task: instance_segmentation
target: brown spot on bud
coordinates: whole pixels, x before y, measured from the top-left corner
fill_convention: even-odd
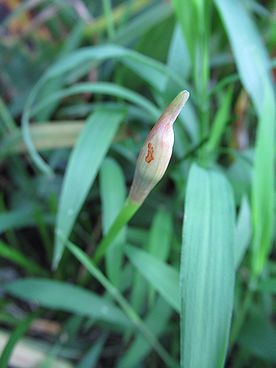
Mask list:
[[[154,149],[152,144],[150,143],[148,143],[148,150],[147,155],[145,159],[146,162],[149,163],[154,160],[154,155],[153,157],[154,151]]]

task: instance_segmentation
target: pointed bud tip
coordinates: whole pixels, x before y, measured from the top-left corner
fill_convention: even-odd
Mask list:
[[[181,91],[177,96],[176,99],[179,104],[183,107],[185,103],[186,103],[189,98],[190,94],[187,90],[185,90]]]
[[[187,90],[184,90],[179,93],[167,108],[161,118],[162,121],[162,117],[167,117],[165,121],[170,124],[173,124],[180,113],[181,111],[188,99],[190,94],[189,93]]]

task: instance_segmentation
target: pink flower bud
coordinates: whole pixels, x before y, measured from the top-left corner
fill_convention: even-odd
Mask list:
[[[185,91],[180,92],[163,113],[148,135],[138,157],[133,182],[130,190],[129,199],[131,201],[141,204],[150,192],[163,176],[168,166],[172,153],[174,138],[173,124],[189,97],[189,92]]]

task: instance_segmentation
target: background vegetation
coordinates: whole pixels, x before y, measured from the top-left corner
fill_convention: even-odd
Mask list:
[[[17,1],[0,1],[1,26],[0,63],[0,283],[1,301],[0,324],[0,367],[53,367],[140,367],[181,366],[185,368],[213,367],[273,367],[276,363],[275,295],[276,291],[275,224],[275,99],[276,8],[274,1],[236,0],[176,0],[170,1],[139,0],[119,1],[57,0]],[[175,125],[175,142],[173,158],[164,177],[131,220],[112,241],[100,262],[94,262],[95,251],[123,206],[132,180],[137,155],[151,127],[168,104],[183,89],[189,90],[190,98]]]

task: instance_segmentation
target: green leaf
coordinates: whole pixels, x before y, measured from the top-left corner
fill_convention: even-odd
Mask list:
[[[28,330],[32,322],[37,315],[37,312],[35,312],[30,314],[18,324],[16,328],[11,334],[4,348],[1,353],[0,360],[0,367],[4,368],[9,366],[9,361],[15,347],[18,342],[24,335]]]
[[[131,246],[126,247],[126,253],[131,262],[138,270],[149,283],[176,311],[180,311],[180,306],[179,283],[178,285],[179,278],[178,273],[173,267],[168,265],[152,256],[146,252]]]
[[[148,328],[153,332],[156,337],[160,336],[166,327],[170,317],[172,313],[172,309],[168,305],[162,298],[159,298],[156,303],[145,318],[145,322]],[[118,368],[128,367],[129,368],[133,367],[137,367],[144,358],[150,353],[151,347],[149,343],[140,335],[136,336],[136,337],[127,351],[120,360],[118,364]]]
[[[77,368],[87,368],[87,367],[91,368],[95,368],[97,367],[99,358],[102,351],[105,343],[106,341],[106,336],[102,335],[91,347],[83,357],[77,366]]]
[[[162,261],[166,261],[169,254],[172,237],[173,231],[173,227],[171,214],[162,209],[160,209],[156,214],[153,219],[152,225],[150,230],[148,250],[151,255],[157,259]],[[155,294],[151,287],[149,297],[150,302],[153,302]]]
[[[153,222],[150,230],[149,237],[149,245],[148,250],[151,255],[163,261],[164,261],[168,258],[173,229],[172,219],[171,215],[166,210],[160,209],[153,218]]]
[[[210,133],[210,137],[207,144],[206,145],[207,150],[211,152],[215,151],[219,146],[222,137],[224,132],[225,132],[225,128],[227,124],[230,119],[230,110],[233,92],[233,88],[229,88],[227,92],[223,96],[221,100],[222,101],[213,121]]]
[[[66,121],[62,122],[60,121],[56,122],[51,120],[51,123],[37,124],[33,124],[30,128],[30,133],[35,146],[38,151],[50,150],[60,148],[71,147],[75,142],[80,132],[83,127],[84,123],[83,121]],[[26,147],[22,139],[21,131],[17,129],[11,134],[4,139],[1,143],[0,154],[0,159],[3,159],[6,155],[10,155],[16,153],[26,153]]]
[[[73,69],[77,68],[81,65],[97,61],[103,61],[109,59],[121,61],[125,65],[129,67],[133,71],[159,91],[163,90],[167,77],[174,79],[176,83],[178,83],[181,89],[181,85],[176,75],[171,70],[161,63],[149,57],[129,49],[114,45],[99,45],[99,46],[83,48],[73,53],[69,56],[59,61],[48,70],[46,77],[49,78],[54,78],[61,74],[66,73]]]
[[[34,214],[34,209],[30,206],[26,206],[26,207],[13,210],[10,211],[5,213],[1,213],[0,216],[0,234],[10,229],[17,229],[33,225],[35,223]]]
[[[0,258],[4,258],[20,266],[25,269],[31,273],[38,274],[45,274],[45,271],[42,269],[34,262],[29,258],[26,257],[21,253],[18,250],[14,249],[9,245],[5,243],[0,240]]]
[[[241,80],[245,88],[253,100],[256,110],[260,113],[262,112],[263,104],[265,98],[264,94],[265,88],[264,88],[268,81],[269,59],[261,38],[255,25],[249,14],[241,1],[237,0],[229,1],[219,0],[215,0],[215,2],[219,11],[226,29],[232,48]],[[254,42],[254,47],[249,46]]]
[[[230,187],[226,179],[220,172],[210,169],[204,169],[194,163],[189,173],[184,214],[182,251],[180,277],[181,297],[181,367],[190,368],[198,367],[211,368],[223,367],[226,356],[233,303],[234,281],[234,210],[233,195]]]
[[[252,99],[259,118],[259,122],[256,140],[256,144],[254,168],[252,197],[253,201],[253,218],[254,230],[253,253],[253,270],[255,274],[259,274],[262,270],[271,248],[272,242],[274,219],[274,209],[275,197],[274,193],[275,181],[274,169],[275,151],[275,128],[276,116],[275,95],[269,70],[270,61],[264,45],[253,21],[247,11],[242,2],[238,0],[229,1],[219,0],[215,0],[223,21],[230,40],[242,83]]]
[[[102,161],[123,118],[125,112],[109,109],[96,111],[88,120],[81,133],[71,154],[67,168],[62,188],[58,211],[56,227],[56,236],[53,263],[55,267],[58,265],[64,249],[64,245],[71,232],[79,212],[83,204],[94,181]]]
[[[235,232],[235,265],[236,269],[238,268],[250,243],[252,233],[251,216],[250,207],[248,201],[245,196],[242,200],[240,209],[239,214],[237,220]]]
[[[92,292],[71,284],[63,282],[46,279],[35,278],[28,278],[26,279],[17,280],[6,285],[5,290],[10,294],[25,301],[38,304],[43,307],[55,310],[60,310],[95,319],[97,321],[110,323],[125,328],[132,327],[128,320],[121,311],[110,302],[103,298]]]
[[[102,216],[103,230],[105,235],[116,218],[124,204],[126,192],[123,173],[119,165],[112,159],[108,158],[103,163],[100,173],[100,193],[103,207]],[[120,284],[121,272],[122,266],[123,252],[122,247],[125,242],[125,231],[123,228],[113,241],[106,254],[106,267],[109,278],[117,288]]]
[[[153,119],[157,119],[159,117],[160,113],[153,103],[152,103],[147,99],[139,94],[128,89],[117,85],[113,83],[103,82],[97,82],[91,83],[82,83],[76,84],[68,88],[54,93],[42,101],[38,103],[34,109],[35,114],[50,103],[75,94],[88,93],[92,93],[105,94],[117,97],[118,98],[122,98],[128,101],[132,102],[138,106],[143,108]]]
[[[167,30],[167,28],[164,29],[165,26],[172,13],[172,8],[169,3],[160,2],[151,4],[146,11],[141,12],[131,19],[130,19],[119,29],[115,36],[112,40],[113,44],[128,45],[133,44],[138,41],[134,47],[143,54],[152,56],[156,61],[156,59],[160,60],[160,57],[156,57],[156,49],[158,49],[158,46],[164,50],[166,43],[162,42],[160,45],[152,44],[151,51],[155,51],[155,55],[150,55],[152,54],[143,48],[141,51],[141,45],[146,38],[149,43],[154,41],[153,37],[149,37],[158,27],[158,26],[162,28],[163,32],[162,37]],[[159,82],[156,79],[156,83],[160,83],[163,81],[159,79]],[[149,75],[150,78],[153,78],[154,76]]]
[[[49,166],[38,153],[33,143],[30,133],[30,119],[32,114],[32,110],[36,104],[39,94],[45,83],[52,79],[63,77],[65,74],[84,67],[96,62],[102,62],[107,59],[118,60],[127,66],[156,89],[161,92],[166,84],[168,78],[171,78],[181,89],[183,86],[176,74],[164,65],[150,58],[129,49],[113,45],[100,45],[102,46],[89,47],[81,49],[67,56],[56,63],[44,74],[31,91],[25,105],[22,117],[22,134],[29,153],[35,165],[43,172],[49,175],[53,173]],[[54,102],[54,99],[49,98],[48,102]],[[117,86],[119,90],[121,88]]]
[[[81,41],[84,27],[84,23],[81,20],[75,23],[71,32],[67,36],[65,42],[62,47],[58,55],[58,59],[64,58],[68,55],[74,50],[78,47]],[[39,94],[39,100],[43,100],[45,97],[50,95],[58,90],[62,87],[65,82],[64,78],[56,78],[51,80],[43,86],[42,90]],[[49,117],[56,108],[56,104],[52,104],[54,105],[47,106],[44,111],[40,111],[40,115],[36,117],[40,121],[44,121],[49,119]]]
[[[145,337],[153,348],[159,355],[163,360],[167,367],[175,367],[175,362],[163,347],[156,339],[153,333],[148,328],[143,321],[132,308],[124,297],[119,291],[104,275],[93,263],[86,255],[85,253],[71,242],[67,242],[67,246],[71,252],[88,271],[92,275],[96,278],[114,299],[115,299],[122,309],[133,323]]]
[[[178,75],[182,77],[182,81],[186,80],[189,76],[191,69],[191,63],[190,56],[188,51],[187,46],[180,27],[179,24],[176,24],[171,43],[168,56],[168,66],[175,71]]]

